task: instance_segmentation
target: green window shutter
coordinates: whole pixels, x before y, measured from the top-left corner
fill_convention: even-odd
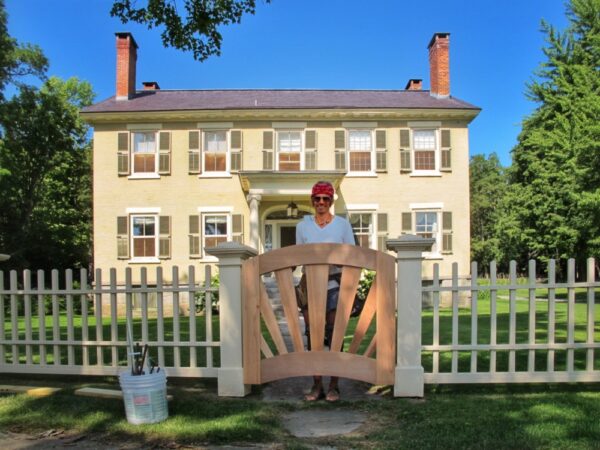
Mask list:
[[[386,144],[386,130],[376,130],[376,148],[379,149],[386,149],[387,145]]]
[[[244,232],[243,234],[244,226],[244,216],[241,214],[232,214],[232,240],[240,244],[244,244]]]
[[[345,144],[345,130],[335,130],[335,149],[338,150],[345,150],[346,145]]]
[[[453,249],[452,236],[452,212],[444,211],[442,214],[442,229],[443,233],[442,252],[445,253],[452,253]]]
[[[263,131],[263,170],[273,170],[274,166],[273,143],[273,131]]]
[[[388,233],[388,213],[378,213],[377,216],[377,249],[380,251],[386,251],[386,244]]]
[[[308,150],[316,150],[317,147],[316,142],[316,130],[306,130],[305,133],[305,149]]]
[[[126,176],[130,174],[129,155],[129,132],[119,132],[118,135],[117,155],[118,157],[118,176]]]
[[[345,130],[335,130],[335,170],[346,170],[346,159]]]
[[[410,131],[407,129],[400,129],[400,172],[411,172],[411,162],[410,139]]]
[[[159,168],[158,173],[162,175],[170,175],[171,171],[171,132],[159,132]]]
[[[402,234],[412,234],[412,213],[410,212],[403,212],[402,215],[402,229],[401,227]]]
[[[190,215],[189,218],[189,246],[190,258],[201,258],[200,237],[200,219],[199,215]]]
[[[118,259],[129,259],[129,235],[128,216],[118,216],[117,219],[117,255]]]
[[[240,130],[232,130],[230,134],[231,138],[231,150],[234,151],[242,151],[242,131]]]
[[[317,168],[317,163],[316,165],[317,157],[317,152],[315,151],[305,152],[305,170],[316,170]]]
[[[451,171],[451,133],[449,129],[441,130],[441,168],[440,166],[441,171]]]
[[[200,146],[200,131],[189,131],[188,138],[188,173],[193,174],[197,174],[201,173]]]
[[[171,216],[159,216],[159,251],[158,256],[162,259],[167,259],[171,257]]]
[[[375,137],[376,135],[376,172],[387,172],[387,159],[386,130],[376,130]]]
[[[239,172],[242,168],[242,130],[232,130],[230,133],[231,143],[230,166],[230,170],[233,172]]]

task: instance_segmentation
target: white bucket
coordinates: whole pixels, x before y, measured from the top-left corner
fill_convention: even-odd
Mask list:
[[[160,372],[142,375],[133,375],[129,372],[122,372],[119,376],[125,406],[126,416],[129,423],[136,424],[155,423],[165,420],[168,416],[167,396],[166,387],[166,377],[165,373],[162,369]]]

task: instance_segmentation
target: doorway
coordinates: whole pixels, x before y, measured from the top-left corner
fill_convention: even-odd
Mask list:
[[[291,226],[281,225],[280,228],[280,248],[286,247],[288,246],[295,245],[296,241],[296,226]]]

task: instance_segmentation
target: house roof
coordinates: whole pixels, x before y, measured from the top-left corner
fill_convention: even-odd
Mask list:
[[[299,90],[286,89],[276,90],[155,90],[137,91],[135,96],[128,100],[118,100],[112,97],[83,109],[82,113],[117,113],[163,111],[222,110],[309,109],[451,109],[471,110],[480,111],[478,107],[453,97],[443,98],[435,98],[427,91],[387,90]]]

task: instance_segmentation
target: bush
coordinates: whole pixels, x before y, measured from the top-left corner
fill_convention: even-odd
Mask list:
[[[211,304],[213,312],[218,312],[219,292],[219,287],[220,283],[218,274],[216,274],[211,277],[210,287],[217,290],[210,292],[211,298]],[[195,299],[197,311],[200,312],[204,311],[206,307],[206,293],[203,291],[195,293]]]

